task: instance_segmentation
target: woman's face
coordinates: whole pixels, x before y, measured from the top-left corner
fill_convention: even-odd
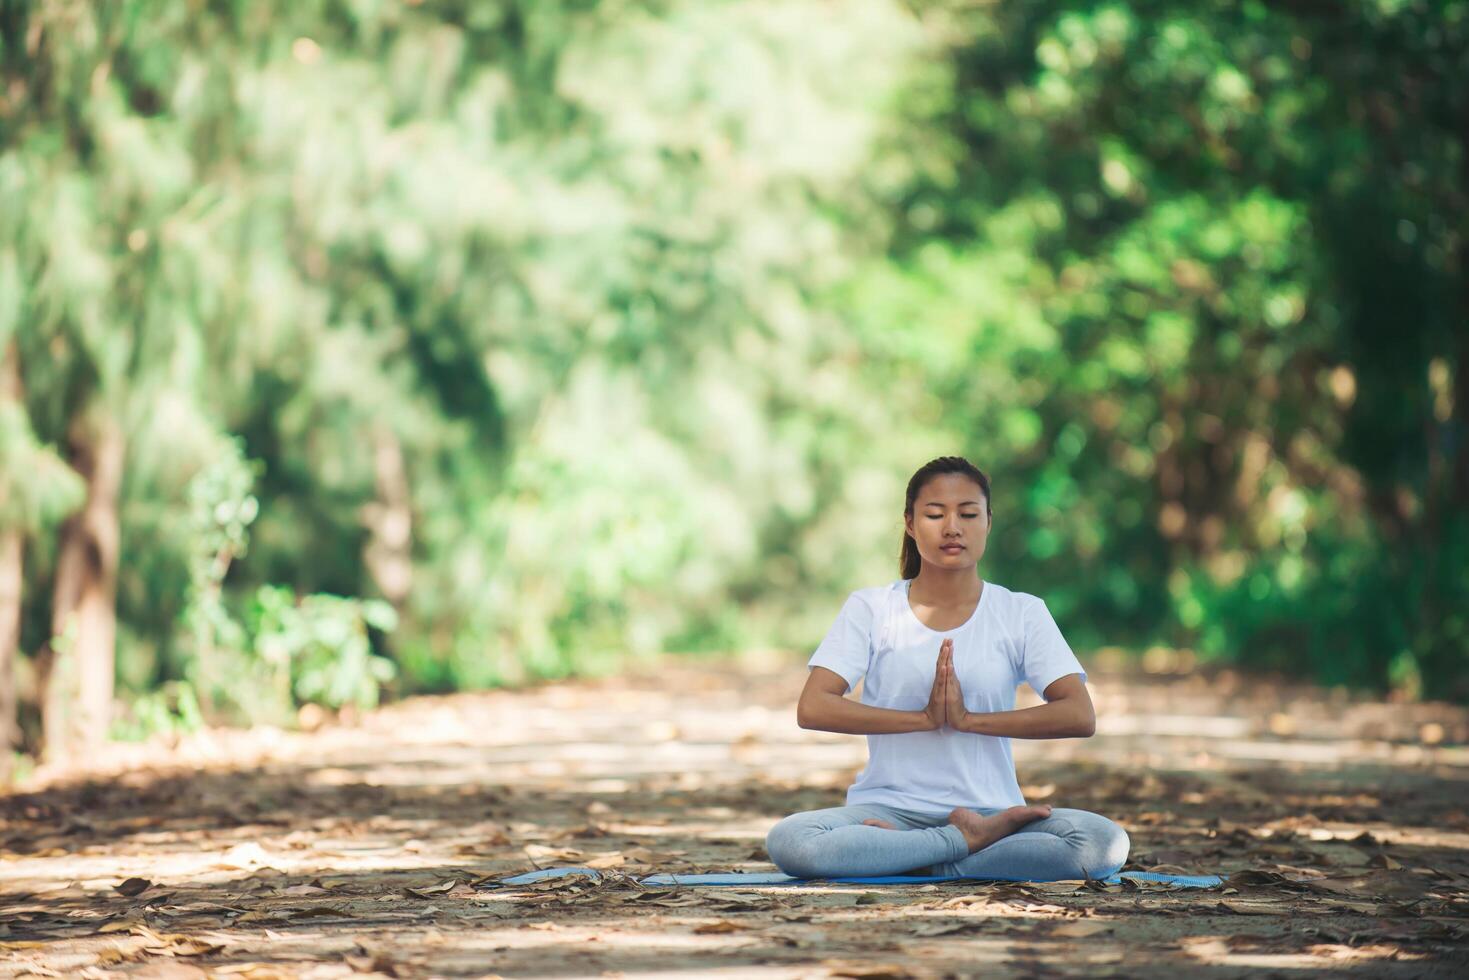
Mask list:
[[[905,517],[907,531],[914,540],[923,562],[945,569],[975,568],[984,552],[990,527],[987,499],[977,482],[964,475],[950,473],[933,477],[921,488],[915,500],[912,515]]]

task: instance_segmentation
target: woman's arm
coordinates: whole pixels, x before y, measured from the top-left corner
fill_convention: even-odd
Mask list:
[[[1042,738],[1089,737],[1095,733],[1095,711],[1084,683],[1079,674],[1068,674],[1048,685],[1042,695],[1048,703],[1023,709],[991,713],[967,712],[956,723],[950,713],[950,723],[960,731],[1001,737]]]
[[[848,687],[847,681],[835,672],[823,667],[814,667],[810,671],[797,705],[797,723],[802,728],[850,734],[896,733],[934,730],[942,724],[943,703],[932,695],[927,709],[911,711],[881,708],[848,699],[844,695]],[[936,709],[940,714],[938,720],[932,715]],[[936,677],[935,692],[939,688]]]

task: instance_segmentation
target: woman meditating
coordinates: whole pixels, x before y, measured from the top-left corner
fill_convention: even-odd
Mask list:
[[[1009,738],[1088,737],[1095,729],[1095,713],[1085,685],[1085,673],[1041,599],[980,579],[976,572],[991,526],[990,488],[987,476],[962,457],[939,457],[918,470],[907,485],[901,581],[852,592],[809,662],[809,674],[796,711],[802,728],[868,735],[869,761],[849,790],[845,806],[791,814],[773,827],[765,840],[770,859],[785,873],[802,878],[875,875],[924,874],[1010,880],[1060,880],[1110,877],[1124,865],[1130,847],[1127,833],[1111,820],[1089,811],[1026,805],[1016,779]],[[1021,679],[1042,695],[1046,704],[1014,711],[1015,691]],[[860,703],[844,697],[864,677]]]

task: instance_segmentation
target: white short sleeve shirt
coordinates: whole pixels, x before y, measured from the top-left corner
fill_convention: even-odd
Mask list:
[[[955,629],[937,632],[920,622],[907,600],[911,579],[851,592],[830,630],[808,662],[808,668],[822,666],[845,678],[850,689],[865,677],[861,703],[900,710],[922,710],[928,702],[941,641],[952,637],[954,662],[967,710],[981,712],[1013,711],[1017,686],[1022,680],[1040,693],[1055,680],[1072,673],[1087,677],[1042,599],[985,581],[978,605],[968,621]],[[955,807],[1006,807],[1025,803],[1017,782],[1009,738],[946,730],[868,735],[869,761],[847,793],[847,804],[878,803],[916,812],[945,814]]]

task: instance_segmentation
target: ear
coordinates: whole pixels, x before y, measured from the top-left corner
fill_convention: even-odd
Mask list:
[[[917,539],[916,538],[913,532],[913,518],[911,514],[904,514],[905,533],[909,537]]]

